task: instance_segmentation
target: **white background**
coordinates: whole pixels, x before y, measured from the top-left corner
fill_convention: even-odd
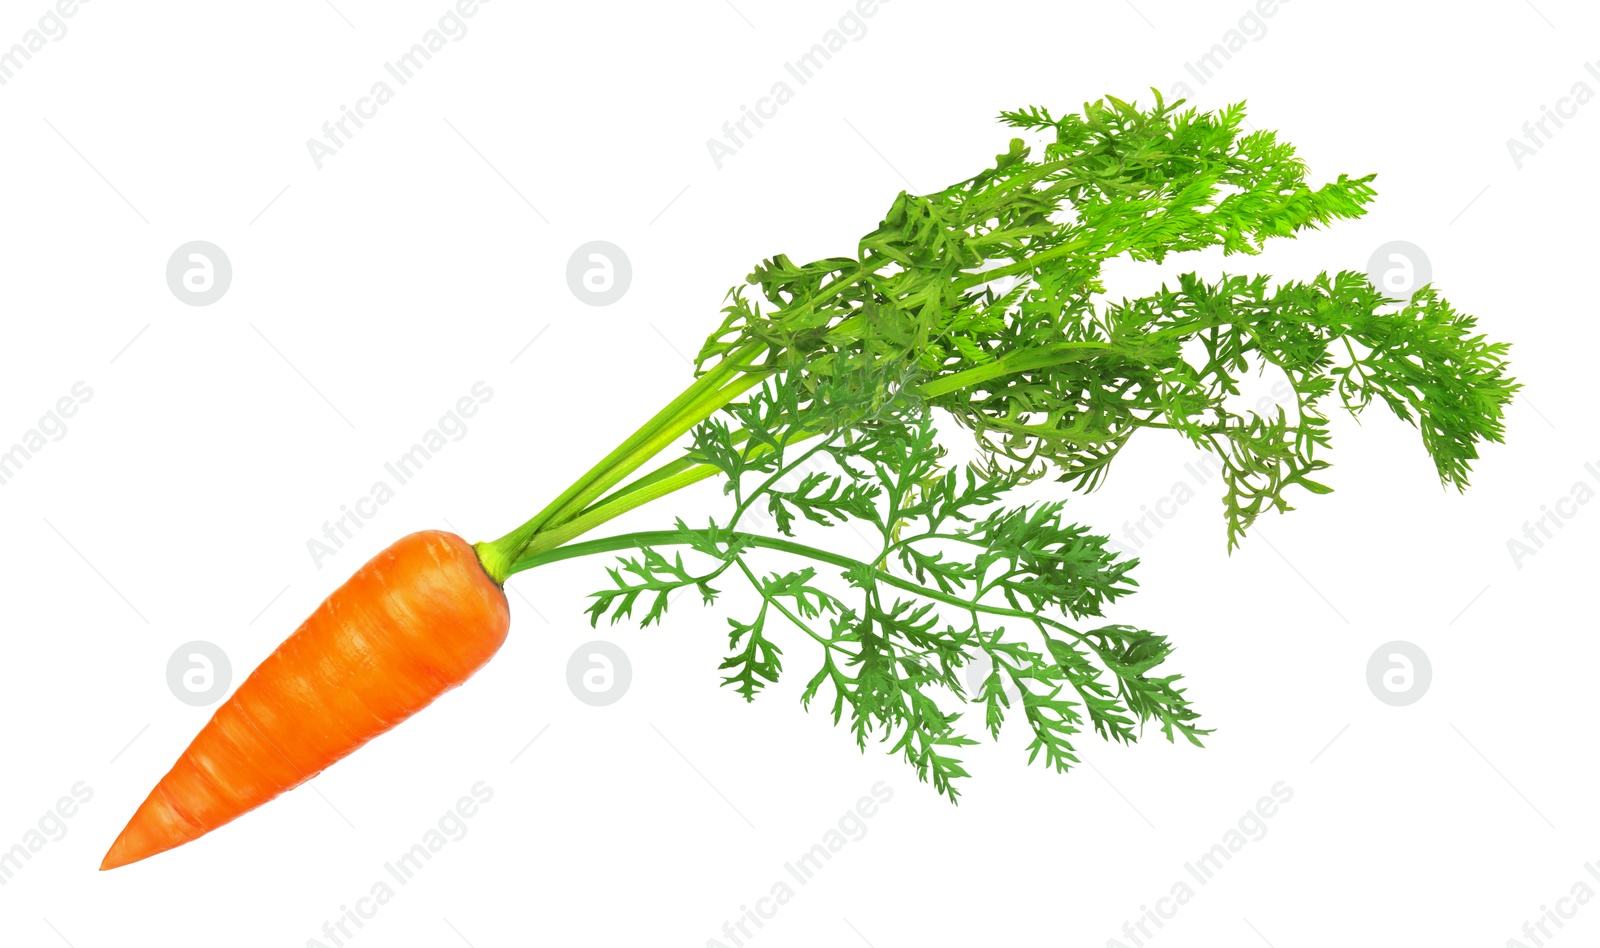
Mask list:
[[[1582,506],[1545,550],[1514,564],[1506,543],[1600,464],[1593,403],[1597,102],[1582,107],[1519,171],[1505,143],[1588,74],[1600,14],[1577,2],[1286,4],[1204,85],[1185,70],[1253,8],[1244,1],[1078,4],[893,1],[719,171],[705,146],[847,12],[846,0],[530,5],[495,0],[320,171],[305,146],[447,11],[447,2],[128,5],[95,0],[0,89],[0,446],[11,444],[80,379],[95,394],[0,492],[0,848],[10,847],[78,780],[95,796],[0,892],[0,943],[20,945],[300,946],[352,904],[478,780],[495,797],[348,945],[706,944],[880,780],[895,796],[748,944],[909,946],[987,943],[1104,944],[1160,897],[1279,780],[1294,799],[1147,944],[1228,945],[1501,945],[1573,888],[1600,853],[1593,787],[1594,564],[1600,505]],[[784,638],[787,678],[749,707],[717,683],[725,614],[681,600],[662,629],[587,629],[584,594],[603,585],[602,562],[571,562],[512,579],[513,636],[470,683],[306,786],[190,845],[110,874],[95,871],[112,838],[212,711],[175,700],[164,671],[179,644],[208,639],[232,656],[235,685],[351,570],[401,534],[435,526],[490,539],[523,520],[684,385],[725,290],[773,252],[803,260],[850,253],[902,188],[928,192],[983,169],[1007,143],[996,112],[1035,103],[1064,112],[1105,93],[1144,101],[1184,80],[1203,109],[1249,99],[1251,123],[1295,142],[1317,181],[1376,170],[1380,198],[1367,216],[1242,259],[1209,254],[1111,273],[1113,293],[1143,293],[1177,272],[1364,270],[1375,247],[1402,238],[1425,249],[1444,293],[1512,351],[1523,392],[1464,495],[1441,489],[1414,431],[1379,409],[1336,421],[1332,494],[1266,520],[1228,557],[1215,480],[1139,550],[1141,588],[1112,618],[1166,632],[1212,736],[1208,747],[1084,743],[1085,765],[1066,777],[1025,765],[1020,733],[970,749],[964,802],[953,808],[897,761],[797,707],[814,654],[798,635]],[[316,569],[305,546],[478,380],[494,399],[345,549]],[[1072,500],[1074,516],[1112,534],[1184,479],[1190,449],[1153,431],[1134,440],[1100,493]],[[233,286],[215,306],[183,305],[164,282],[167,257],[189,240],[212,240],[232,258]],[[615,306],[586,306],[566,285],[567,257],[594,238],[617,243],[633,261],[633,286]],[[565,684],[568,656],[601,636],[631,656],[632,689],[610,708],[581,704]],[[1409,708],[1381,704],[1365,682],[1369,655],[1399,638],[1432,657],[1432,689]],[[709,483],[617,524],[648,530],[722,509]],[[5,0],[0,48],[23,39],[46,0]],[[1561,945],[1600,938],[1600,908],[1590,902],[1554,936]]]

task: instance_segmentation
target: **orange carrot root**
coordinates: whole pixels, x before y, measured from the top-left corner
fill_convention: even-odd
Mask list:
[[[471,545],[451,532],[427,531],[408,535],[376,555],[324,601],[226,700],[144,801],[105,856],[101,870],[124,866],[196,839],[306,781],[466,680],[496,653],[509,631],[509,609],[503,590],[484,571]]]

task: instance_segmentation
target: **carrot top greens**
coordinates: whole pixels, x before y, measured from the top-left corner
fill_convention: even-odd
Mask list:
[[[708,605],[726,582],[746,582],[760,598],[753,614],[730,618],[724,682],[751,700],[783,670],[782,627],[818,644],[823,658],[801,700],[823,699],[864,748],[869,736],[884,740],[953,801],[965,772],[951,749],[973,742],[958,726],[961,701],[982,705],[985,729],[997,735],[1007,715],[1020,716],[1032,735],[1029,755],[1062,772],[1078,761],[1075,739],[1088,726],[1105,739],[1133,742],[1146,721],[1197,744],[1204,734],[1176,676],[1159,671],[1173,647],[1164,636],[1102,621],[1105,608],[1136,585],[1105,537],[1063,519],[1064,502],[1006,505],[1010,490],[1048,475],[1083,491],[1098,486],[1136,429],[1167,428],[1220,457],[1229,548],[1263,511],[1290,509],[1291,487],[1322,494],[1330,403],[1357,414],[1376,398],[1417,428],[1443,482],[1463,489],[1480,442],[1502,440],[1504,409],[1518,386],[1506,375],[1505,344],[1488,342],[1429,286],[1401,304],[1350,270],[1272,286],[1266,276],[1182,277],[1144,297],[1105,299],[1100,271],[1113,258],[1160,262],[1170,254],[1221,245],[1225,255],[1258,253],[1265,241],[1361,214],[1374,196],[1371,175],[1310,186],[1292,148],[1269,131],[1242,132],[1243,105],[1205,114],[1161,101],[1146,110],[1110,97],[1060,119],[1037,107],[1000,115],[1003,123],[1045,140],[1034,147],[1015,137],[989,168],[938,193],[897,196],[878,228],[860,240],[855,255],[798,264],[777,254],[730,291],[722,322],[700,351],[695,382],[529,522],[477,551],[496,581],[539,564],[600,551],[624,554],[589,611],[592,619],[658,621],[678,591],[693,588]],[[708,477],[721,477],[732,508],[708,524],[574,542],[617,515]],[[1294,409],[1266,416],[1232,407],[1241,377],[1273,364],[1292,385]],[[935,439],[935,423],[948,420],[973,432],[976,460],[953,465]],[[852,528],[857,556],[799,540],[797,522]],[[982,653],[993,669],[969,692],[962,670]],[[642,466],[688,438],[680,456],[640,475]],[[751,563],[757,553],[784,566],[768,572]]]

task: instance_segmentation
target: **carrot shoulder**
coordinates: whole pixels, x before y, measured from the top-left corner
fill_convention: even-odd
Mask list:
[[[509,609],[502,589],[484,571],[471,545],[451,532],[427,531],[406,536],[375,556],[324,601],[311,616],[256,669],[214,715],[138,809],[103,860],[102,870],[126,865],[193,840],[302,783],[466,680],[501,647],[509,627]]]

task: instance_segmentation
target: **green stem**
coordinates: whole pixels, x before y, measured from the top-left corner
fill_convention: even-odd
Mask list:
[[[538,531],[521,545],[515,557],[506,561],[503,574],[496,581],[503,583],[505,578],[525,568],[517,565],[528,557],[541,555],[559,548],[573,539],[622,514],[682,488],[720,473],[716,466],[703,464],[693,466],[671,477],[661,479],[647,487],[629,491],[608,502],[590,508],[571,519]],[[480,559],[484,556],[480,548]]]
[[[1045,251],[1041,251],[1014,263],[975,272],[970,271],[953,282],[953,288],[959,292],[1003,278],[1032,272],[1042,263],[1080,251],[1093,242],[1085,237],[1074,241],[1067,242]]]
[[[940,377],[919,387],[920,394],[931,399],[961,390],[971,388],[994,379],[1027,371],[1109,354],[1140,358],[1145,355],[1136,348],[1114,343],[1085,341],[1058,343],[1016,350],[988,363]]]
[[[572,518],[540,531],[523,547],[521,555],[537,554],[560,546],[622,514],[681,489],[721,473],[721,469],[711,464],[697,464],[686,457],[660,467],[617,490]],[[772,451],[771,445],[757,444],[746,453],[746,458],[757,458]],[[793,445],[818,436],[819,432],[802,432],[786,441],[786,445]],[[735,441],[747,439],[736,436]],[[516,572],[514,567],[506,575]]]
[[[616,489],[580,512],[581,516],[634,492],[693,470],[699,472],[698,476],[689,481],[678,483],[680,487],[703,479],[719,470],[712,465],[696,463],[693,458],[686,456],[664,464]],[[749,433],[741,429],[730,433],[731,443],[738,445],[748,440]],[[759,446],[746,457],[759,456],[759,452],[766,449]],[[622,509],[632,509],[633,505]]]
[[[588,509],[598,499],[682,435],[698,425],[777,369],[772,363],[756,366],[750,363],[769,349],[771,344],[755,340],[723,355],[717,363],[535,516],[500,539],[474,544],[480,560],[489,576],[500,584],[515,571],[511,566],[530,550],[549,548],[548,532],[568,539],[621,512],[710,475],[708,471],[689,476],[689,469],[656,472],[619,493],[617,505],[604,504],[609,513],[596,519]],[[862,263],[854,273],[823,288],[829,291],[788,312],[804,313],[874,271]],[[581,519],[585,525],[579,529],[568,525]],[[622,493],[638,494],[625,502]]]
[[[531,519],[498,540],[475,545],[480,559],[492,579],[503,584],[510,566],[545,529],[573,516],[681,436],[758,383],[771,370],[747,364],[764,350],[764,344],[750,343],[730,354],[696,381]]]

